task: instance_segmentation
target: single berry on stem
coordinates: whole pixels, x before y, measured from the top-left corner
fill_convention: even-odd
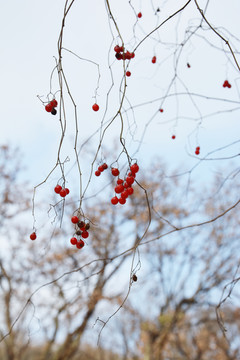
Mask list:
[[[61,192],[60,190],[59,194],[61,197],[65,197],[67,194],[67,193],[66,189],[61,189]]]
[[[122,205],[124,205],[126,203],[126,199],[121,197],[122,198],[119,198],[118,202]]]
[[[117,197],[116,196],[111,199],[111,203],[114,205],[116,205],[118,202],[119,201]]]
[[[52,104],[52,107],[57,107],[58,103],[56,99],[54,99],[49,103]]]
[[[95,103],[92,107],[92,108],[94,111],[98,111],[99,109],[99,105]]]
[[[137,163],[133,163],[135,164],[131,165],[130,169],[132,173],[137,173],[139,171],[139,167]]]
[[[156,56],[153,56],[152,58],[152,62],[153,64],[156,63]]]
[[[95,176],[100,176],[101,175],[101,171],[97,170],[96,172],[95,170]]]
[[[73,224],[77,224],[79,221],[79,220],[77,216],[73,216],[71,219],[71,221]]]
[[[142,17],[142,13],[140,11],[137,15],[138,18],[141,18]]]
[[[126,76],[129,77],[131,76],[131,72],[130,71],[126,71]]]
[[[83,240],[81,239],[76,243],[76,247],[79,249],[83,248],[85,244]]]
[[[174,135],[172,135],[172,139],[175,139],[177,137]]]
[[[32,240],[35,240],[37,237],[35,232],[33,232],[30,236],[31,241]]]
[[[55,193],[59,194],[62,189],[63,188],[59,185],[56,185],[54,189]]]
[[[118,176],[119,174],[119,170],[116,168],[112,168],[112,170],[111,171],[113,176]]]
[[[77,243],[77,238],[76,237],[72,237],[70,240],[70,241],[72,245],[76,245]]]
[[[82,233],[82,237],[84,238],[88,238],[89,234],[88,231],[84,230]]]
[[[45,107],[45,109],[47,112],[51,112],[53,108],[53,107],[51,103],[48,103]]]

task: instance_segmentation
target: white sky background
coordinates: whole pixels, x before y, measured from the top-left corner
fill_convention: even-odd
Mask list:
[[[176,48],[174,44],[183,41],[186,27],[192,26],[192,30],[199,22],[199,16],[193,1],[180,16],[170,20],[156,33],[139,47],[129,65],[132,76],[127,79],[127,99],[122,109],[128,109],[130,103],[134,110],[134,118],[130,110],[124,118],[125,124],[124,135],[129,154],[134,156],[143,168],[149,165],[153,158],[159,155],[170,168],[181,167],[181,171],[187,171],[210,152],[239,140],[239,76],[231,57],[223,51],[218,50],[200,38],[194,37],[184,46],[177,70],[178,79],[168,93],[185,92],[232,100],[236,103],[218,102],[192,97],[198,108],[194,106],[190,96],[164,98],[173,77],[174,63],[171,55]],[[54,116],[46,112],[37,95],[42,96],[42,100],[46,101],[49,91],[50,77],[57,55],[57,42],[61,26],[64,1],[16,1],[1,2],[0,9],[0,38],[1,42],[0,75],[1,80],[0,89],[1,102],[0,113],[1,123],[0,142],[19,146],[28,171],[24,175],[34,186],[42,181],[56,163],[57,153],[61,133],[58,115]],[[79,133],[78,144],[79,146],[100,127],[101,121],[110,121],[119,107],[119,89],[123,74],[123,62],[115,60],[113,48],[118,42],[113,23],[109,21],[104,1],[95,0],[90,2],[76,1],[66,19],[64,31],[63,46],[83,58],[99,64],[100,80],[97,99],[100,109],[97,113],[91,111],[98,79],[98,67],[88,61],[78,59],[69,53],[63,50],[63,65],[73,97],[77,105]],[[146,34],[183,5],[185,1],[132,1],[130,6],[128,1],[111,0],[110,4],[127,49],[132,50]],[[221,30],[223,35],[231,39],[234,50],[239,46],[240,31],[238,25],[239,1],[235,0],[227,8],[225,1],[211,0],[206,15],[210,22]],[[69,155],[70,161],[66,167],[69,182],[68,186],[72,189],[77,182],[74,170],[75,156],[73,151],[75,131],[75,123],[73,107],[65,91],[67,119],[67,130],[62,152],[62,160]],[[199,179],[209,179],[220,165],[227,169],[230,161],[216,162],[202,161],[192,175]],[[106,133],[103,143],[104,148],[114,151],[119,142],[120,122],[118,117]],[[97,134],[83,152],[80,161],[83,168],[83,174],[89,175],[91,163],[99,142]],[[227,50],[217,36],[206,30],[198,34],[204,36],[217,47]],[[213,153],[212,157],[232,156],[239,152],[239,143],[222,152]],[[100,153],[103,159],[98,158],[94,170],[102,159],[110,164],[116,160],[120,147],[113,156],[106,158],[106,152]],[[60,174],[57,170],[44,188],[53,187],[59,178]],[[54,92],[58,92],[59,88],[55,71],[52,84]],[[231,89],[221,87],[226,78],[232,85]],[[201,147],[199,159],[194,154],[196,145]],[[134,11],[143,13],[142,18],[137,21]],[[143,139],[144,128],[151,118],[154,118],[149,125]],[[157,63],[153,65],[151,59],[153,55],[157,55]],[[158,6],[161,10],[156,17],[154,11]],[[165,108],[163,113],[157,112],[160,107]],[[191,63],[191,69],[186,68],[187,62]],[[206,114],[219,114],[205,118]],[[172,134],[176,134],[176,140],[171,139]],[[204,7],[206,1],[201,1],[200,5]],[[148,105],[136,106],[149,101]],[[202,121],[199,128],[198,125],[202,115]],[[140,141],[142,145],[136,153]],[[123,164],[127,158],[122,157]],[[102,178],[98,184],[103,185]]]

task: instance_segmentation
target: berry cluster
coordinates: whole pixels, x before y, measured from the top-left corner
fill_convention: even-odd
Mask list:
[[[231,88],[231,84],[227,81],[229,80],[225,80],[223,84],[223,87],[226,87]]]
[[[98,176],[100,176],[102,172],[108,168],[108,165],[105,163],[104,163],[97,168],[99,169],[95,171],[95,175]]]
[[[121,60],[126,59],[124,60],[129,60],[135,57],[135,54],[133,52],[131,53],[128,51],[124,52],[124,50],[123,46],[116,45],[114,48],[115,54],[116,52],[115,57],[118,59],[116,60]]]
[[[58,104],[56,100],[57,99],[53,99],[52,101],[48,103],[45,107],[45,109],[47,112],[51,112],[52,115],[56,115],[57,114],[57,110],[54,108],[56,108]]]
[[[119,203],[123,206],[126,202],[126,199],[135,192],[132,186],[135,180],[136,174],[139,170],[139,167],[137,163],[134,164],[130,166],[130,171],[129,171],[125,180],[118,178],[116,187],[115,188],[115,192],[116,194],[120,194],[120,197],[114,196],[111,200],[111,204],[115,205]],[[119,170],[116,168],[112,168],[112,172],[111,170],[113,176],[119,176]]]
[[[198,155],[200,154],[200,147],[198,145],[195,150],[195,154]]]
[[[89,232],[86,230],[89,230],[90,226],[90,224],[89,223],[85,223],[85,221],[80,221],[78,217],[79,216],[74,216],[71,218],[71,222],[75,225],[75,232],[76,236],[81,237],[84,239],[85,239],[89,237]],[[83,248],[85,244],[84,240],[83,241],[80,237],[79,241],[75,236],[70,239],[70,243],[75,246],[79,249]]]
[[[70,193],[70,190],[67,188],[62,188],[62,186],[58,185],[56,185],[54,189],[55,193],[59,194],[61,197],[64,197]]]

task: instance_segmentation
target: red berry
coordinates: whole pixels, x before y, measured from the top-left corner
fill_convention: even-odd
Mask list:
[[[133,51],[131,54],[131,58],[134,58],[135,57],[135,53]]]
[[[137,14],[138,18],[141,18],[142,17],[142,13],[140,12]]]
[[[115,188],[115,192],[118,194],[120,194],[124,189],[124,187],[121,183],[119,186],[118,184]]]
[[[159,111],[162,113],[164,111],[161,107]]]
[[[199,145],[198,147],[197,145],[196,150],[198,150],[199,152],[200,148]]]
[[[128,189],[124,190],[121,194],[121,198],[126,199],[129,195],[128,191],[126,190]]]
[[[231,88],[231,84],[228,83],[227,87],[228,85],[228,88]]]
[[[127,52],[123,54],[123,58],[129,60],[132,58],[131,55],[131,54],[128,50]]]
[[[117,181],[118,186],[119,185],[123,184],[124,180],[119,178]]]
[[[45,106],[45,110],[48,112],[51,112],[53,108],[53,105],[50,103],[49,103]]]
[[[30,236],[31,241],[32,240],[35,240],[37,237],[35,232],[33,232]]]
[[[81,239],[76,243],[76,247],[79,249],[83,248],[85,244],[83,240]]]
[[[130,176],[126,178],[126,182],[130,185],[132,185],[133,184],[135,179],[133,178],[135,177]]]
[[[101,171],[97,170],[96,172],[95,170],[95,175],[98,176],[102,175],[101,174]]]
[[[132,195],[134,191],[135,190],[131,187],[129,187],[125,190],[127,191],[128,195]]]
[[[126,74],[127,77],[130,77],[131,76],[131,72],[129,71],[127,71]]]
[[[121,205],[122,205],[126,203],[126,199],[124,198],[119,198],[119,200],[118,200]]]
[[[104,170],[103,164],[102,166],[101,164],[98,168],[98,171],[103,172]]]
[[[112,168],[112,170],[111,171],[113,176],[118,176],[119,174],[119,170],[116,168]]]
[[[95,103],[92,107],[92,108],[94,111],[98,111],[99,109],[99,105]]]
[[[56,100],[57,99],[53,99],[50,103],[54,109],[54,107],[57,107],[58,103]]]
[[[61,197],[65,197],[67,194],[67,193],[66,189],[61,189],[61,192],[60,190],[59,194]]]
[[[152,59],[152,63],[156,63],[156,56],[153,56]]]
[[[73,224],[77,224],[79,222],[79,218],[77,216],[73,216],[71,219],[71,221]]]
[[[67,188],[65,188],[65,189],[67,196],[70,192],[71,191]]]
[[[126,182],[124,184],[124,188],[126,189],[131,186],[131,185]]]
[[[128,177],[134,177],[135,179],[136,175],[135,172],[130,171],[128,174]]]
[[[116,205],[118,202],[119,201],[117,197],[116,196],[111,199],[111,203],[114,205]]]
[[[116,53],[115,56],[117,59],[118,60],[122,60],[123,59],[123,55],[119,53]]]
[[[109,166],[105,163],[102,165],[104,169],[105,171],[108,167]]]
[[[59,185],[57,185],[54,189],[55,193],[59,194],[62,189],[63,188]]]
[[[132,173],[137,173],[139,171],[139,167],[137,163],[136,163],[132,165],[131,165],[130,169]]]
[[[76,237],[72,237],[70,240],[70,241],[72,245],[76,245],[77,243],[77,238]]]
[[[177,137],[174,135],[172,135],[172,139],[175,139]]]
[[[88,231],[84,230],[82,233],[82,237],[84,238],[88,238],[89,234]]]
[[[120,46],[118,45],[117,44],[114,48],[114,50],[116,53],[120,53],[122,51]]]
[[[187,63],[187,67],[190,68],[191,67],[189,63]]]

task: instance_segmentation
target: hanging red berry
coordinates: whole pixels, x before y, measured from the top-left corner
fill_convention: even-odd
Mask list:
[[[111,201],[112,204],[115,205],[118,203],[118,198],[116,196],[112,198]]]
[[[141,18],[142,17],[142,13],[140,11],[137,15],[138,18]]]
[[[85,230],[83,231],[81,236],[84,238],[88,238],[89,234],[88,231]]]
[[[35,232],[33,232],[30,236],[31,241],[32,240],[35,240],[37,237]]]
[[[77,243],[77,238],[76,237],[72,237],[70,240],[70,242],[72,245],[76,245]]]
[[[53,105],[50,103],[49,103],[45,106],[45,110],[48,112],[51,112],[53,108]]]
[[[99,109],[99,105],[95,103],[96,104],[93,104],[92,108],[94,111],[98,111]]]
[[[67,194],[67,193],[66,189],[61,189],[61,192],[60,190],[59,194],[61,197],[65,197]]]
[[[95,176],[97,176],[97,177],[101,175],[101,171],[97,170],[95,172]]]
[[[156,63],[156,56],[153,56],[152,58],[152,62],[153,64]]]
[[[85,244],[83,240],[81,239],[76,243],[76,247],[79,249],[83,248]]]
[[[130,71],[126,71],[126,76],[129,77],[131,76],[131,72]]]
[[[113,176],[118,176],[119,174],[119,170],[116,168],[112,168],[112,170],[111,171]]]
[[[54,189],[55,193],[59,194],[62,189],[63,188],[59,185],[56,185]]]
[[[79,221],[79,220],[77,216],[73,216],[71,219],[71,221],[73,224],[77,224]]]
[[[175,139],[177,137],[174,135],[172,135],[172,139]]]

